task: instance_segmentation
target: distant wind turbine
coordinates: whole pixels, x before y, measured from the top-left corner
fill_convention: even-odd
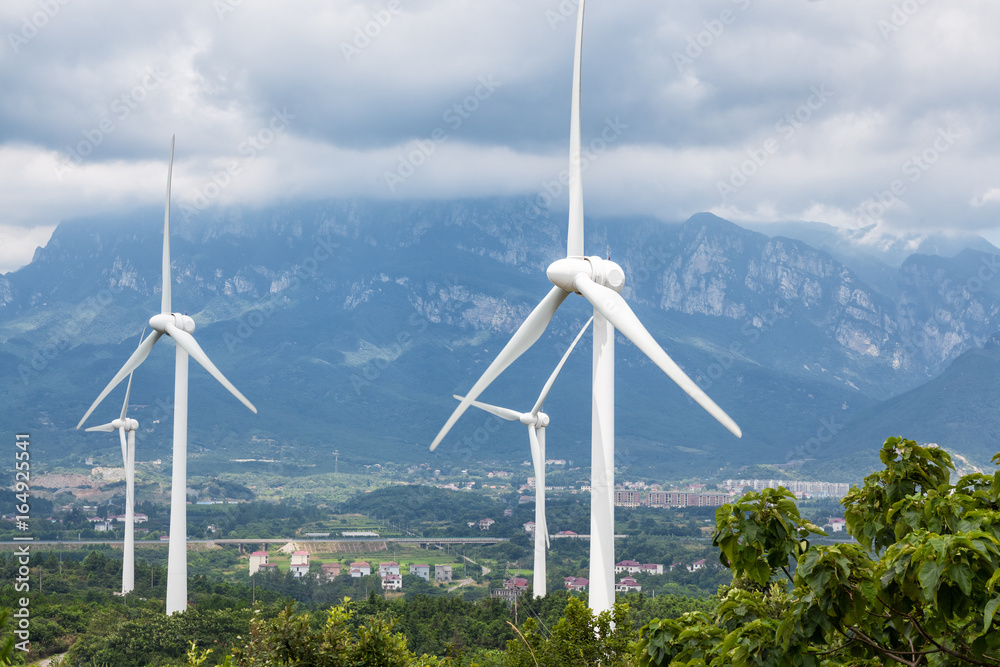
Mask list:
[[[149,318],[149,326],[154,330],[141,343],[87,411],[76,428],[80,427],[111,390],[144,361],[159,338],[165,334],[174,340],[176,347],[173,434],[173,458],[171,488],[171,507],[166,600],[167,615],[186,610],[187,605],[186,500],[187,427],[188,403],[188,360],[191,356],[230,392],[253,412],[257,412],[256,408],[215,366],[192,336],[195,326],[193,319],[184,314],[172,312],[169,238],[170,234],[170,195],[174,142],[172,137],[167,184],[162,262],[161,312]]]
[[[569,219],[566,257],[551,264],[545,273],[554,286],[530,314],[453,412],[430,446],[433,451],[473,401],[513,362],[537,341],[560,305],[572,293],[581,294],[594,308],[594,330],[592,389],[592,475],[589,606],[595,614],[611,609],[614,602],[614,335],[616,327],[694,400],[737,437],[743,435],[738,425],[700,389],[665,352],[646,329],[619,293],[624,288],[625,274],[621,267],[609,259],[584,255],[584,228],[580,131],[580,90],[585,0],[580,0],[575,50],[571,114],[569,176]]]
[[[591,323],[593,316],[585,324],[565,353],[548,379],[531,411],[524,413],[472,400],[471,405],[510,421],[519,421],[528,426],[529,442],[536,482],[535,499],[535,530],[534,535],[533,592],[535,596],[543,597],[547,594],[546,571],[546,550],[550,543],[545,508],[545,463],[546,459],[545,442],[545,429],[550,422],[548,415],[540,411],[557,377],[572,351]],[[453,397],[461,401],[463,397],[456,395]]]
[[[134,589],[134,473],[135,451],[135,434],[138,429],[138,420],[127,418],[127,414],[132,378],[130,372],[125,397],[119,418],[107,424],[86,428],[87,432],[111,432],[118,429],[120,437],[126,480],[125,528],[123,555],[122,592],[123,596]]]

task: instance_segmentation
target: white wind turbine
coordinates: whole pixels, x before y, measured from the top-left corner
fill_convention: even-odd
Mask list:
[[[120,417],[107,424],[86,428],[87,432],[111,432],[118,429],[120,437],[126,481],[125,531],[123,553],[122,594],[124,595],[134,590],[134,473],[135,451],[135,434],[138,428],[138,420],[126,418],[127,413],[132,377],[130,373]]]
[[[555,380],[575,346],[586,331],[593,318],[591,318],[583,327],[565,353],[548,379],[531,411],[524,413],[472,400],[471,405],[510,421],[519,421],[528,426],[530,448],[535,476],[536,486],[533,579],[533,594],[541,598],[547,594],[546,575],[546,550],[550,543],[545,508],[545,429],[550,422],[548,415],[541,410]],[[455,395],[454,398],[462,401],[463,397]]]
[[[161,312],[150,318],[149,325],[153,330],[139,346],[90,407],[77,426],[79,428],[111,390],[144,361],[159,338],[166,333],[176,344],[173,436],[173,458],[171,488],[171,510],[169,534],[166,609],[167,615],[186,610],[187,604],[186,499],[187,428],[188,404],[188,360],[191,356],[230,392],[253,412],[258,412],[251,402],[229,382],[208,357],[191,334],[195,328],[195,322],[185,314],[172,312],[169,239],[170,231],[170,191],[174,145],[172,137],[167,183],[162,264]]]
[[[583,30],[585,0],[580,0],[575,50],[571,116],[569,182],[569,219],[566,257],[548,266],[547,276],[554,286],[526,319],[454,411],[431,444],[431,450],[435,449],[462,414],[496,377],[539,339],[557,309],[572,292],[582,295],[594,308],[594,328],[592,394],[592,478],[589,606],[595,614],[610,609],[614,602],[614,504],[614,333],[616,328],[629,339],[694,400],[737,437],[743,435],[738,425],[701,390],[665,352],[646,329],[619,293],[624,286],[625,273],[617,263],[584,254],[584,230],[580,130],[580,92]]]

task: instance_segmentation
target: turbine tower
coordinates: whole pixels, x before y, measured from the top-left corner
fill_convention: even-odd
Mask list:
[[[119,418],[107,424],[86,428],[87,432],[111,432],[118,429],[120,437],[126,481],[125,531],[123,553],[122,588],[122,595],[129,594],[134,588],[134,479],[135,433],[138,428],[138,421],[127,417],[132,376],[130,372],[125,397]]]
[[[540,411],[555,380],[576,345],[591,323],[592,317],[583,327],[565,353],[548,379],[531,411],[524,413],[472,400],[471,405],[510,421],[518,421],[528,426],[529,442],[536,482],[536,487],[533,580],[533,594],[538,597],[543,597],[547,594],[546,571],[546,550],[549,546],[549,537],[545,509],[545,429],[550,422],[548,415]],[[462,401],[463,397],[455,395],[454,398]]]
[[[170,195],[174,142],[172,137],[167,183],[162,264],[161,311],[150,318],[149,325],[153,330],[143,341],[101,393],[77,425],[78,429],[111,390],[144,361],[159,338],[165,334],[173,340],[176,346],[173,435],[173,455],[171,489],[171,507],[166,600],[167,615],[186,610],[187,605],[186,486],[188,393],[188,375],[189,357],[193,358],[232,394],[256,414],[256,409],[215,366],[191,334],[195,328],[195,322],[185,314],[172,312],[169,236],[170,232]]]
[[[580,130],[580,88],[585,0],[580,0],[575,49],[571,115],[569,169],[569,210],[567,256],[552,263],[545,273],[554,286],[523,322],[511,339],[462,400],[429,447],[434,450],[459,418],[495,378],[537,341],[560,305],[572,292],[582,295],[594,308],[593,334],[592,413],[592,477],[589,606],[595,614],[611,609],[614,602],[614,504],[614,333],[616,328],[631,341],[697,403],[737,437],[743,435],[738,425],[698,387],[655,341],[619,293],[624,287],[625,273],[617,263],[595,256],[585,257]]]

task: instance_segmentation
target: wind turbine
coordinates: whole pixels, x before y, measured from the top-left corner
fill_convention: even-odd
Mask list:
[[[176,343],[173,435],[173,457],[171,491],[171,507],[166,600],[167,615],[186,610],[187,605],[186,488],[188,393],[188,373],[189,357],[193,358],[230,392],[253,412],[258,412],[251,402],[230,383],[208,357],[191,334],[195,328],[195,322],[185,314],[172,312],[169,235],[170,231],[170,195],[174,142],[172,137],[167,183],[162,264],[161,311],[150,318],[149,325],[153,330],[142,342],[98,397],[77,425],[77,430],[111,390],[144,361],[159,338],[165,334]]]
[[[123,596],[134,589],[134,473],[135,433],[138,428],[138,420],[126,418],[127,413],[132,377],[130,372],[125,397],[119,418],[103,425],[86,428],[87,432],[111,432],[117,429],[120,436],[126,480],[125,532],[123,554],[122,591]]]
[[[580,0],[574,59],[574,74],[571,111],[567,256],[552,263],[545,273],[554,286],[523,322],[511,339],[462,400],[429,447],[434,450],[459,418],[479,395],[514,361],[538,340],[558,308],[571,293],[581,294],[594,308],[593,334],[592,413],[592,478],[589,606],[595,614],[611,609],[614,601],[614,504],[614,333],[617,328],[694,400],[737,437],[743,435],[738,425],[698,387],[655,341],[619,293],[625,285],[625,274],[620,266],[609,259],[584,255],[584,229],[580,129],[580,90],[585,0]]]
[[[533,593],[540,598],[547,594],[546,573],[546,550],[550,543],[545,510],[545,429],[550,422],[548,415],[540,411],[555,380],[572,351],[591,323],[592,317],[585,324],[565,353],[548,379],[531,411],[524,413],[472,400],[471,405],[510,421],[519,421],[528,426],[529,442],[536,482],[536,487],[533,580]],[[454,398],[462,401],[463,397],[455,395]]]

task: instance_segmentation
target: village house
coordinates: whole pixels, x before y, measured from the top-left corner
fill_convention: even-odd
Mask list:
[[[515,577],[503,582],[503,588],[491,590],[491,597],[500,598],[512,603],[519,595],[527,591],[529,583],[527,579],[519,577]]]
[[[321,573],[324,579],[328,580],[332,580],[341,574],[341,567],[340,563],[325,563],[321,565]]]
[[[439,565],[441,564],[435,566],[435,580],[438,581],[448,582],[452,581],[452,565]]]
[[[633,574],[639,573],[642,569],[642,564],[636,561],[628,560],[624,560],[615,564],[615,573],[618,574],[624,573]]]
[[[390,574],[395,575],[400,575],[399,564],[393,561],[388,562],[383,562],[379,564],[378,572],[380,577],[384,577]]]
[[[249,575],[251,576],[255,574],[259,571],[261,566],[268,563],[268,555],[266,551],[257,551],[250,554],[249,565]]]
[[[386,574],[382,579],[381,585],[383,590],[388,591],[398,591],[402,590],[402,577],[397,574]]]
[[[615,593],[626,593],[632,591],[639,592],[641,591],[641,587],[633,577],[624,577],[615,584]]]
[[[429,582],[430,577],[430,566],[427,564],[414,564],[410,566],[410,575],[417,576]]]
[[[534,534],[536,525],[534,521],[529,521],[525,523],[524,522],[523,527],[526,533],[530,534]]]
[[[589,584],[589,580],[585,578],[569,576],[564,579],[566,590],[575,591],[585,590]]]
[[[371,575],[371,568],[369,562],[360,561],[360,562],[351,562],[349,572],[351,577],[358,578]]]
[[[309,554],[305,551],[295,551],[291,556],[290,570],[296,578],[301,578],[309,573]]]
[[[687,570],[692,573],[705,568],[706,567],[706,563],[705,559],[700,559],[691,564],[687,566]]]

